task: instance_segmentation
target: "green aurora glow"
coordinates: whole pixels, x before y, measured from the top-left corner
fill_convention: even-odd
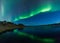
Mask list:
[[[1,5],[1,13],[3,17],[4,15],[4,8],[2,4]]]
[[[33,11],[30,11],[32,12],[28,15],[30,16],[20,16],[14,19],[16,20],[13,21],[19,21],[17,20],[29,18],[38,14],[41,13],[50,11],[52,9],[51,5],[46,5],[48,6],[43,6],[43,8],[39,7],[39,8]]]

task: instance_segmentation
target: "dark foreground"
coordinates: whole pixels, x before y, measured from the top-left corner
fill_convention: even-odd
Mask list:
[[[21,30],[18,32],[19,31],[11,32],[7,32],[3,34],[0,35],[0,43],[60,43],[60,28],[58,27],[59,28],[55,27],[57,28],[47,29],[39,29],[41,28],[37,29],[32,29],[34,28],[30,29],[32,28],[27,28],[23,30]]]

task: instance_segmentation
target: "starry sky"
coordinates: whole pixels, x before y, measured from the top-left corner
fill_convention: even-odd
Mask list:
[[[60,6],[59,3],[60,5],[60,0],[0,0],[0,20],[2,21],[7,20],[5,21],[10,21],[15,23],[19,23],[17,24],[21,23],[27,25],[37,25],[48,24],[59,23],[60,21],[59,17],[60,19],[60,12],[59,14],[60,10]]]

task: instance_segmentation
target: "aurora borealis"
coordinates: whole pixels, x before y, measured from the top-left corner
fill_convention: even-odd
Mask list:
[[[49,15],[48,14],[45,14],[45,12],[51,12],[51,13],[56,11],[60,11],[60,6],[59,5],[60,0],[0,0],[1,3],[0,3],[0,19],[2,21],[6,20],[6,21],[10,21],[10,22],[18,22],[19,21],[19,23],[22,23],[27,25],[30,25],[30,24],[33,25],[33,24],[36,25],[35,23],[37,22],[37,18],[41,18],[41,19],[39,19],[38,21],[41,21],[41,22],[39,22],[39,24],[38,25],[40,24],[48,24],[49,23],[49,24],[51,23],[52,24],[53,23],[59,22],[59,20],[57,20],[58,18],[56,18],[56,20],[54,21],[54,19],[55,17],[50,18],[50,20],[52,20],[50,23],[49,21],[47,22],[47,18],[51,17],[52,16],[56,15],[58,17],[60,16],[56,14],[49,14]],[[41,15],[42,15],[43,18],[41,18]],[[39,17],[36,17],[37,16],[40,15]],[[41,13],[44,13],[44,14],[41,14]],[[44,23],[43,21],[45,21]],[[47,17],[47,16],[49,16]],[[35,17],[33,18],[33,17]],[[34,18],[36,18],[34,19]],[[23,21],[25,21],[23,22]],[[53,19],[53,20],[52,19]],[[34,21],[35,20],[35,21]],[[47,23],[46,22],[47,22]]]
[[[37,26],[49,24],[60,23],[60,0],[0,0],[0,21],[4,21],[4,20],[18,24],[20,24],[20,23],[25,25],[28,26]],[[47,42],[50,43],[48,42],[52,43],[56,40],[48,38],[44,38],[42,39],[41,37],[35,36],[31,34],[27,34],[27,33],[15,30],[13,31],[14,35],[16,32],[18,36],[19,35],[23,37],[26,36],[33,40],[35,40],[35,39],[40,41],[44,41],[42,42],[47,43]],[[36,30],[31,29],[33,30],[32,31],[28,30],[25,30],[31,32]],[[30,29],[29,27],[28,29]],[[47,30],[46,28],[45,30]],[[56,30],[56,29],[55,28],[55,30]],[[36,31],[36,32],[37,32],[38,31]],[[49,32],[50,32],[50,31],[49,30]],[[42,33],[41,32],[41,34],[42,34]]]
[[[51,6],[48,5],[47,7],[40,10],[40,9],[35,10],[37,11],[33,11],[28,15],[30,16],[21,16],[15,19],[15,21],[18,21],[20,19],[25,19],[31,17],[40,13],[50,11],[51,10]]]
[[[44,1],[42,5],[42,1],[38,0],[37,1],[35,0],[31,1],[33,0],[31,0],[29,5],[27,5],[29,3],[25,2],[28,3],[26,5],[26,7],[29,9],[26,9],[27,11],[22,10],[24,11],[21,16],[19,16],[13,21],[17,21],[22,19],[26,19],[34,16],[42,12],[46,12],[51,10],[52,8],[50,4],[49,5],[49,1],[45,2]],[[29,12],[25,14],[24,12]],[[29,1],[28,0],[28,2],[29,2]],[[35,3],[35,1],[36,1],[36,2]],[[32,4],[31,5],[31,3],[32,3]],[[34,4],[33,5],[33,3],[34,3]],[[36,5],[35,6],[35,4],[36,4]],[[31,8],[30,9],[30,7],[31,7]]]

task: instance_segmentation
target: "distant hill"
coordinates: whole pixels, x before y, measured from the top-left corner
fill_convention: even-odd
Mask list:
[[[54,24],[50,24],[44,25],[32,26],[26,26],[27,28],[36,29],[51,29],[56,28],[60,28],[60,23],[56,23]]]

